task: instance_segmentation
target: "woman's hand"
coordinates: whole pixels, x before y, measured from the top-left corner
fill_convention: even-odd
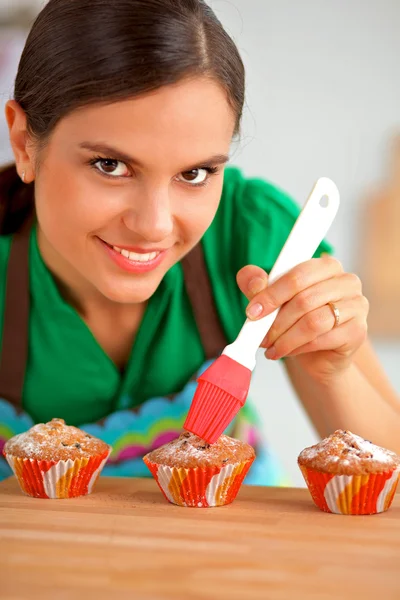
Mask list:
[[[274,360],[284,357],[296,356],[302,367],[312,376],[318,379],[333,375],[345,369],[351,364],[353,355],[366,339],[367,333],[367,317],[369,306],[367,299],[362,295],[362,286],[358,276],[344,272],[341,263],[327,254],[320,258],[310,260],[299,265],[268,287],[268,275],[261,268],[249,265],[241,269],[237,275],[237,282],[241,290],[250,301],[247,310],[247,316],[254,321],[273,312],[276,308],[281,307],[277,317],[261,346],[267,349],[265,353],[266,357]],[[336,326],[333,307],[329,303],[333,304],[339,311],[339,322]]]

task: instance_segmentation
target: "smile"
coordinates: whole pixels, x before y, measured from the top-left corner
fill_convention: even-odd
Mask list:
[[[141,262],[145,263],[153,260],[162,253],[160,252],[142,253],[138,253],[130,251],[126,249],[116,246],[112,246],[113,250],[119,253],[123,256],[131,261],[137,262]]]
[[[109,244],[100,238],[97,238],[97,242],[101,244],[101,246],[111,260],[121,269],[128,272],[140,274],[154,270],[162,263],[168,254],[169,249],[161,250],[154,250],[150,252],[136,252],[130,249]]]

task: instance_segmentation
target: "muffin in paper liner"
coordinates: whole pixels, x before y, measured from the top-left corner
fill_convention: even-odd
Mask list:
[[[202,508],[227,505],[232,502],[236,497],[242,483],[255,458],[255,451],[250,445],[225,435],[220,436],[216,443],[210,444],[198,436],[188,432],[183,432],[178,438],[150,452],[143,459],[156,481],[166,499],[171,503],[181,506]]]
[[[91,493],[102,470],[111,452],[111,448],[101,455],[56,461],[30,459],[17,457],[7,453],[4,454],[19,483],[22,492],[31,497],[49,499],[64,499],[87,495]]]
[[[383,473],[377,474],[351,475],[337,475],[330,473],[323,473],[300,465],[303,475],[313,500],[317,507],[326,512],[345,515],[369,515],[383,512],[389,509],[394,498],[400,474],[400,468]]]
[[[172,467],[155,463],[144,457],[144,461],[151,472],[164,496],[170,503],[185,507],[207,508],[226,505],[232,502],[236,498],[243,481],[255,458],[242,462],[223,466],[193,467],[188,468],[180,467]]]
[[[317,507],[326,512],[347,515],[368,515],[380,513],[389,509],[394,497],[400,475],[400,457],[390,450],[381,447],[347,430],[338,430],[315,445],[304,449],[298,457],[298,463],[303,475],[313,500]]]
[[[9,439],[3,449],[3,454],[17,478],[22,492],[32,497],[41,498],[70,498],[89,494],[93,489],[94,485],[104,466],[111,452],[111,447],[103,441],[74,426],[68,426],[63,419],[54,418],[47,423],[38,423],[28,430]]]

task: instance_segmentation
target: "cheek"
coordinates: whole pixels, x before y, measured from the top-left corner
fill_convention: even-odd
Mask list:
[[[44,232],[48,238],[57,239],[57,236],[87,234],[104,226],[114,217],[119,203],[117,190],[107,190],[99,183],[93,182],[93,178],[85,174],[78,175],[74,172],[69,172],[63,167],[63,177],[59,176],[56,168],[47,168],[45,172],[41,173],[36,182],[36,208],[39,222]]]
[[[201,238],[212,222],[219,206],[222,189],[222,179],[218,185],[213,185],[211,190],[204,190],[198,194],[195,193],[183,199],[178,200],[178,203],[175,205],[174,216],[176,222],[180,228],[185,230],[188,238],[195,242]]]

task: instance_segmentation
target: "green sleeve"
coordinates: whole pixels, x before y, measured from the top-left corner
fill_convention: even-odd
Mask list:
[[[6,280],[7,268],[9,256],[11,245],[12,236],[0,236],[0,352],[1,350],[4,321],[5,294],[6,292]]]

